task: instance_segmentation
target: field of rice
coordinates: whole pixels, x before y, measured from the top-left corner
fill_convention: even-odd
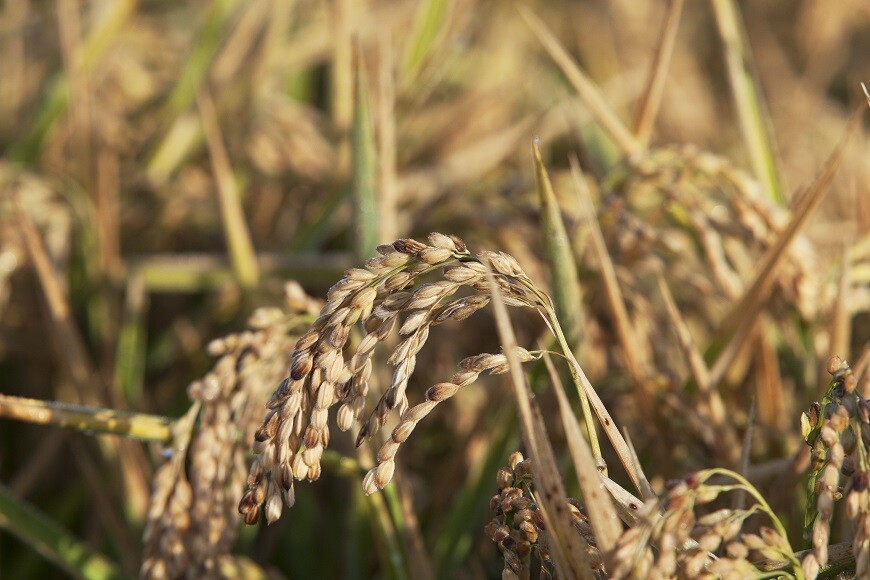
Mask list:
[[[775,2],[406,0],[6,1],[0,7],[0,577],[445,579],[612,578],[858,578],[870,576],[870,107],[870,5],[860,0]]]

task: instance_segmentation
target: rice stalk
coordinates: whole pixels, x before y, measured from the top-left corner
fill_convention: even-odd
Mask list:
[[[241,202],[241,197],[226,149],[222,139],[214,104],[207,90],[201,90],[197,95],[197,103],[210,155],[217,188],[221,219],[229,250],[233,268],[240,284],[243,288],[250,289],[257,285],[260,273],[250,232],[246,222]]]
[[[418,5],[417,10],[412,27],[407,38],[402,65],[400,81],[403,85],[409,85],[418,77],[428,55],[432,50],[433,46],[443,34],[445,24],[453,7],[449,0],[426,0]]]
[[[582,331],[584,326],[583,301],[573,249],[565,228],[561,212],[546,168],[542,159],[538,142],[533,142],[532,149],[539,198],[541,206],[541,222],[543,238],[551,271],[551,284],[556,310],[556,315],[563,327],[570,344],[576,349],[583,343]]]
[[[597,121],[619,148],[624,156],[629,157],[636,155],[641,152],[641,147],[638,141],[607,103],[597,87],[574,61],[559,41],[538,17],[526,8],[520,6],[520,13],[551,57],[560,68]]]
[[[711,2],[724,52],[733,99],[738,111],[738,118],[744,140],[755,176],[762,184],[769,198],[779,205],[787,205],[770,125],[770,116],[766,109],[759,81],[754,70],[754,61],[737,4],[731,0],[712,0]]]
[[[651,64],[645,87],[637,103],[632,130],[640,145],[644,150],[648,147],[664,91],[667,74],[669,70],[684,2],[683,0],[670,0],[667,6],[666,13],[653,60]]]
[[[545,357],[550,379],[558,400],[560,416],[565,431],[575,473],[583,495],[584,501],[592,527],[596,530],[596,546],[603,552],[611,551],[622,530],[615,510],[600,483],[601,475],[598,471],[588,443],[582,434],[576,417],[571,409],[563,387],[549,357]]]
[[[722,349],[711,368],[710,384],[717,385],[733,362],[743,342],[747,339],[766,298],[775,281],[775,276],[790,244],[805,225],[808,219],[821,202],[840,164],[846,144],[857,129],[861,113],[856,113],[840,143],[828,158],[814,182],[795,200],[791,218],[758,264],[754,278],[752,282],[721,325],[720,336],[727,337],[727,343],[722,344]]]
[[[570,524],[570,512],[564,502],[566,496],[562,479],[557,469],[554,455],[537,402],[532,397],[521,368],[522,359],[517,355],[518,345],[507,312],[505,303],[492,272],[504,269],[497,266],[495,261],[490,260],[486,278],[492,293],[494,313],[501,342],[506,355],[524,443],[536,465],[533,475],[536,489],[535,500],[541,507],[540,514],[546,527],[551,557],[558,572],[572,578],[591,578],[592,563],[588,555],[589,549],[588,544],[582,536],[575,534]]]
[[[379,215],[375,192],[375,184],[377,169],[376,155],[369,101],[369,87],[368,74],[362,58],[357,54],[355,94],[351,141],[352,145],[352,161],[350,185],[353,214],[351,225],[353,234],[352,247],[357,248],[357,259],[365,259],[366,249],[377,246],[379,233]]]

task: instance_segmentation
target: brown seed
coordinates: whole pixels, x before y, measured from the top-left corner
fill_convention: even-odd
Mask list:
[[[389,268],[394,268],[405,265],[411,258],[408,254],[400,252],[393,252],[382,257],[381,261],[384,267]]]
[[[396,441],[392,440],[387,440],[380,449],[377,456],[378,461],[382,463],[387,461],[391,461],[395,456],[400,445],[400,443]]]
[[[295,350],[304,350],[309,348],[316,343],[320,336],[318,330],[311,329],[302,336],[298,340],[295,345]]]
[[[403,421],[406,421],[416,423],[426,416],[434,407],[438,403],[435,401],[427,400],[411,408],[403,414]]]
[[[416,331],[427,322],[429,316],[429,312],[425,310],[420,310],[411,313],[405,320],[399,331],[400,336],[406,336]]]
[[[344,277],[350,280],[367,282],[371,280],[375,277],[375,274],[367,270],[359,268],[352,268],[345,271]]]
[[[830,357],[827,364],[827,372],[832,375],[842,368],[844,362],[839,356],[835,355]]]
[[[355,419],[355,415],[352,406],[346,403],[339,408],[336,417],[337,427],[342,431],[347,431],[352,425]]]
[[[246,513],[244,520],[246,524],[250,526],[254,525],[258,522],[259,518],[259,509],[253,509]]]
[[[411,275],[407,272],[402,271],[394,274],[385,280],[384,287],[388,290],[399,290],[405,287],[405,285],[411,280]]]
[[[465,243],[462,239],[455,235],[451,235],[449,236],[454,243],[457,249],[461,253],[467,253],[468,251],[467,247]]]
[[[428,239],[429,245],[433,246],[433,247],[446,249],[454,252],[458,250],[457,244],[450,237],[440,233],[433,232],[429,234]]]
[[[428,264],[433,265],[440,264],[448,260],[452,257],[452,251],[442,248],[428,247],[419,252],[419,256],[422,261]]]
[[[364,493],[367,495],[371,495],[379,490],[375,481],[375,469],[373,469],[368,471],[365,477],[364,477],[362,485]]]
[[[375,468],[375,475],[374,477],[375,483],[378,489],[382,489],[391,481],[395,467],[394,461],[390,460],[382,463]]]
[[[505,468],[500,468],[497,474],[496,481],[498,490],[502,490],[513,485],[513,472]]]
[[[393,244],[393,248],[399,252],[412,255],[417,253],[427,248],[428,247],[424,244],[412,239],[398,239]]]
[[[439,383],[429,388],[426,392],[426,398],[429,400],[439,402],[451,397],[459,390],[460,386],[450,383]]]
[[[375,272],[382,270],[388,267],[384,264],[383,256],[371,258],[365,262],[365,268],[371,270]]]

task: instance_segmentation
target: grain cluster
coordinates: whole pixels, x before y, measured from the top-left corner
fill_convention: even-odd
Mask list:
[[[368,495],[387,485],[395,470],[395,454],[417,425],[438,404],[472,382],[483,372],[498,373],[507,371],[505,354],[483,354],[465,359],[448,382],[439,383],[426,390],[423,401],[411,407],[407,390],[420,350],[425,346],[431,328],[444,322],[464,320],[488,304],[490,297],[485,275],[490,268],[507,304],[539,308],[549,299],[533,285],[514,258],[506,254],[484,251],[472,256],[462,239],[433,232],[425,244],[408,238],[378,247],[378,256],[367,261],[364,268],[351,268],[328,292],[326,303],[310,329],[298,340],[290,358],[290,370],[266,405],[268,411],[253,440],[254,459],[248,478],[248,490],[239,502],[239,511],[250,525],[258,521],[262,507],[269,523],[279,519],[283,505],[292,506],[295,501],[294,480],[317,480],[321,473],[321,457],[330,440],[329,410],[336,405],[335,424],[343,432],[358,422],[357,446],[375,435],[393,412],[399,422],[377,455],[378,464],[364,477],[363,488]],[[373,353],[393,330],[397,330],[398,341],[387,362],[394,367],[391,382],[366,416]],[[351,336],[358,323],[365,334],[353,345]],[[516,350],[521,360],[530,361],[537,356],[523,349]],[[431,274],[440,273],[439,280],[423,282]]]

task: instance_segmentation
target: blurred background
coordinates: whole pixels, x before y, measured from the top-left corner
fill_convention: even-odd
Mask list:
[[[550,286],[530,146],[538,136],[577,255],[589,321],[582,361],[619,422],[631,430],[640,417],[633,399],[597,282],[597,266],[582,241],[577,197],[568,172],[568,155],[577,155],[602,207],[610,195],[648,195],[633,185],[635,172],[513,1],[313,1],[5,0],[0,18],[0,393],[180,418],[192,404],[186,387],[210,369],[209,341],[242,330],[256,307],[287,305],[283,282],[293,278],[315,299],[380,243],[437,231],[460,235],[472,249],[498,249],[513,254],[541,288]],[[766,199],[773,231],[796,193],[809,184],[843,137],[851,113],[865,102],[859,84],[870,80],[870,5],[861,0],[687,2],[682,8],[658,113],[651,128],[650,152],[673,152],[676,167],[703,151],[742,175],[753,175],[720,34],[722,5],[737,6],[751,52],[745,56],[763,95],[762,123],[770,137],[781,198]],[[737,430],[746,429],[751,387],[761,374],[776,375],[773,401],[759,410],[772,437],[753,447],[753,462],[769,466],[768,484],[801,447],[798,413],[821,395],[823,361],[831,354],[858,359],[870,340],[870,159],[867,118],[844,152],[841,167],[791,262],[815,290],[809,308],[781,290],[795,309],[770,315],[793,325],[774,341],[765,364],[749,359],[730,384]],[[138,572],[154,470],[165,461],[163,446],[0,419],[0,479],[9,498],[33,508],[129,575]],[[443,577],[500,577],[499,550],[482,534],[497,468],[519,444],[511,406],[500,382],[483,380],[434,412],[400,455],[413,527],[431,573]],[[297,505],[269,529],[249,528],[229,548],[276,577],[396,577],[380,547],[376,518],[359,496],[357,476],[327,469],[317,485],[300,484]],[[524,2],[521,7],[542,21],[627,127],[633,124],[662,35],[668,2]],[[472,325],[439,329],[424,352],[411,388],[417,392],[447,378],[462,357],[499,349],[488,314]],[[712,460],[692,444],[693,427],[676,420],[673,434],[656,433],[639,444],[642,460],[673,456],[650,473],[660,483]],[[60,572],[40,554],[39,542],[23,540],[0,527],[0,577],[50,577]],[[534,345],[544,326],[530,313],[516,314],[522,344]],[[686,366],[655,364],[664,384],[680,384]],[[747,243],[748,269],[735,268],[745,284],[765,245]],[[715,326],[727,312],[728,296],[703,311]],[[712,182],[711,206],[728,204],[729,194]],[[799,482],[791,480],[780,509],[801,494]],[[617,259],[631,285],[633,257]],[[350,436],[333,446],[353,456]],[[650,343],[654,362],[672,356]],[[663,401],[680,393],[662,386]],[[649,316],[650,341],[659,328]]]

